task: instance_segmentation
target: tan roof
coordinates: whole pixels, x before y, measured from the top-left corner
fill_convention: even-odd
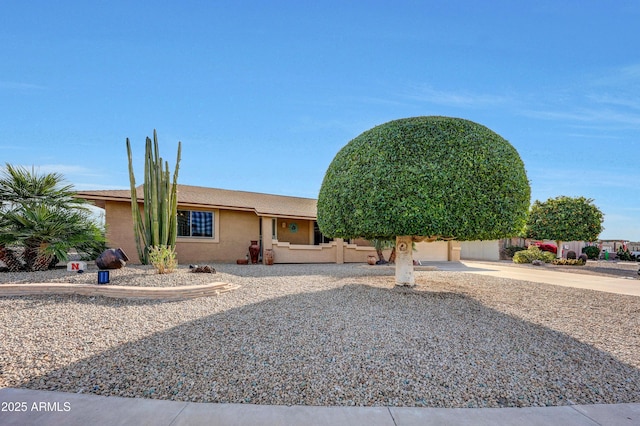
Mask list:
[[[317,214],[317,200],[315,199],[267,194],[184,185],[178,185],[178,205],[182,207],[199,208],[215,208],[219,209],[253,211],[262,216],[271,216],[307,219],[315,219]],[[121,201],[126,202],[130,201],[130,190],[96,190],[94,191],[78,191],[78,196],[89,200],[95,201],[97,206],[104,207],[104,201]],[[142,186],[138,186],[137,191],[137,198],[142,203]]]

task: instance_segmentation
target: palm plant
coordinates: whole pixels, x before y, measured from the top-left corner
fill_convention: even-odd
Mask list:
[[[67,261],[69,249],[74,248],[79,252],[95,257],[106,247],[104,229],[94,221],[88,208],[89,204],[84,200],[76,198],[71,185],[62,186],[63,178],[60,173],[39,174],[21,167],[15,167],[7,164],[0,179],[0,261],[4,262],[10,271],[30,271],[47,269],[59,261]]]
[[[73,208],[75,207],[87,209],[87,201],[75,197],[72,185],[60,186],[64,180],[63,174],[57,173],[37,174],[33,168],[31,171],[23,167],[6,164],[0,180],[0,200],[2,200],[1,208],[6,208],[13,205],[25,206],[45,203],[49,205],[67,208]]]
[[[395,259],[395,240],[391,239],[385,239],[379,238],[377,239],[373,239],[373,243],[378,257],[378,264],[394,263]],[[392,250],[389,261],[385,260],[383,250],[389,249],[390,247]]]

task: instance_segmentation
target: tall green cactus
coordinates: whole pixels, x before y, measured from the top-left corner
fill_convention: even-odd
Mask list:
[[[164,162],[163,170],[163,159],[159,156],[158,141],[155,128],[153,135],[153,147],[150,137],[146,138],[144,182],[143,188],[144,200],[143,208],[144,220],[138,205],[136,185],[132,162],[132,156],[130,142],[127,137],[126,142],[129,165],[129,173],[131,189],[131,203],[134,226],[134,231],[139,258],[142,264],[149,264],[148,254],[150,247],[163,245],[174,248],[177,234],[177,184],[179,165],[181,157],[181,142],[178,142],[178,148],[176,164],[173,176],[173,180],[171,184],[168,162]]]

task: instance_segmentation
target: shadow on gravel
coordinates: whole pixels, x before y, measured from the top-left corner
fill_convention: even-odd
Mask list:
[[[469,266],[461,262],[448,261],[446,262],[421,262],[420,264],[423,266],[432,266],[436,268],[441,271],[466,272],[491,271],[495,271],[499,269],[492,268],[490,264],[485,264],[481,267],[473,266]]]
[[[269,266],[263,265],[249,265],[215,264],[216,271],[243,277],[279,277],[313,275],[326,276],[332,278],[338,277],[367,276],[395,276],[395,265],[391,264],[380,265],[354,264],[277,264]],[[416,272],[433,270],[462,272],[483,271],[496,271],[489,263],[481,267],[472,267],[459,262],[422,261],[414,268]]]
[[[254,265],[213,264],[217,272],[225,273],[242,277],[284,277],[314,275],[325,276],[331,279],[358,276],[394,276],[395,270],[391,267],[380,265],[346,264],[294,264]]]
[[[31,309],[36,309],[45,306],[51,306],[58,305],[62,303],[74,303],[86,305],[112,307],[137,306],[148,306],[161,305],[173,303],[180,303],[180,300],[167,300],[114,298],[103,296],[86,296],[71,294],[67,295],[46,295],[40,296],[36,295],[22,296],[1,296],[0,300],[7,300],[14,299],[24,301],[23,306],[15,309],[25,311]]]
[[[490,309],[474,299],[457,293],[389,288],[360,284],[350,284],[336,289],[291,295],[245,306],[201,318],[120,346],[36,377],[19,385],[24,388],[202,402],[304,405],[354,405],[458,407],[488,407],[640,402],[640,371],[606,353],[564,334]],[[128,326],[135,327],[135,318],[127,319]]]

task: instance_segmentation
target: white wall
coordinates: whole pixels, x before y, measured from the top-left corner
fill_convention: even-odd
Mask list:
[[[419,261],[448,261],[448,241],[436,241],[434,242],[421,242],[415,243],[415,250],[413,253],[413,259]]]
[[[483,260],[496,261],[500,259],[500,255],[499,240],[492,240],[488,241],[465,241],[461,242],[461,260]]]
[[[582,248],[586,246],[585,242],[579,241],[573,241],[571,242],[561,242],[562,254],[565,259],[568,252],[569,251],[573,251],[575,252],[577,257],[581,255],[582,253]]]

